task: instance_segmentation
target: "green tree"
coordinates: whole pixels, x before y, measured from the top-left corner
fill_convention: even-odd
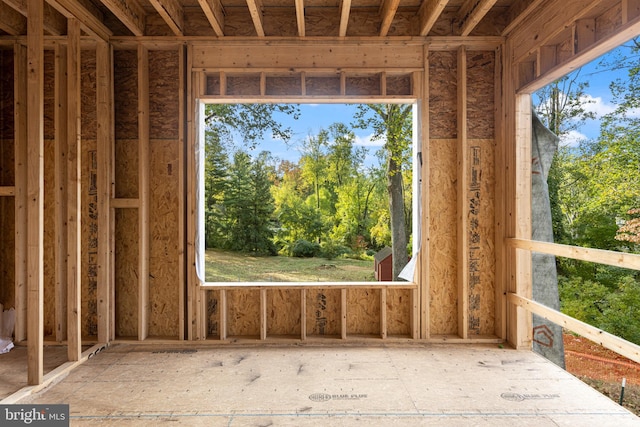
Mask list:
[[[224,200],[225,194],[229,185],[229,171],[228,156],[224,148],[216,134],[212,132],[206,132],[205,139],[205,171],[204,175],[205,185],[205,222],[206,226],[205,241],[206,248],[223,248],[226,238]]]
[[[390,216],[390,223],[393,258],[393,276],[396,280],[398,275],[408,262],[408,250],[409,230],[406,212],[411,209],[405,206],[406,200],[404,193],[403,171],[410,166],[412,134],[412,105],[386,104],[369,104],[360,105],[356,117],[356,127],[365,128],[373,127],[374,133],[373,138],[384,141],[383,151],[386,163],[387,190]]]
[[[229,238],[228,245],[231,250],[254,252],[264,254],[272,254],[276,251],[273,242],[273,231],[271,223],[271,219],[274,212],[274,202],[270,192],[271,183],[268,169],[266,165],[267,154],[263,153],[254,160],[246,153],[236,151],[230,171],[230,181],[234,184],[229,187],[225,197],[226,217],[229,224]]]

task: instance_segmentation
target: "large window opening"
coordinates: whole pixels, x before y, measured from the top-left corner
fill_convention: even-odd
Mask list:
[[[232,282],[371,282],[381,279],[377,267],[390,270],[396,280],[413,280],[412,268],[404,268],[418,249],[419,164],[420,154],[416,143],[415,104],[258,104],[204,104],[200,106],[198,149],[198,245],[197,262],[199,279],[210,285]],[[378,265],[380,256],[385,256],[384,267]],[[392,265],[396,257],[400,264]]]

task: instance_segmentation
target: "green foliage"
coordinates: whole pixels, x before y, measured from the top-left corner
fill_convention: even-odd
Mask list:
[[[335,241],[331,240],[325,240],[320,245],[320,256],[321,256],[330,260],[347,255],[351,254],[352,250],[348,247],[340,244]]]
[[[320,246],[318,243],[312,242],[302,239],[301,239],[294,242],[291,250],[292,256],[297,257],[313,257],[317,256],[320,252]]]

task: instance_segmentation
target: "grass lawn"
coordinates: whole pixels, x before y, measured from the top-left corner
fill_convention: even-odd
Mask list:
[[[322,258],[299,258],[280,256],[254,256],[246,254],[216,250],[207,250],[205,255],[206,281],[211,282],[264,281],[290,282],[295,281],[305,282],[328,281],[375,281],[373,261],[342,259],[329,260]]]

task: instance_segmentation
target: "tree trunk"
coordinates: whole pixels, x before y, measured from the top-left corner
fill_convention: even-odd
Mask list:
[[[395,161],[390,155],[388,161],[387,186],[389,199],[391,228],[392,251],[393,263],[393,279],[397,280],[399,274],[408,262],[407,245],[407,237],[404,211],[403,188],[403,180],[399,165]]]

